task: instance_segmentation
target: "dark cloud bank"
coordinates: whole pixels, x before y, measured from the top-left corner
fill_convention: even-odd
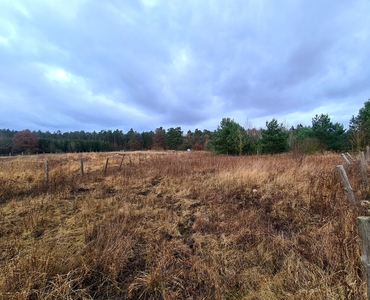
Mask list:
[[[0,86],[1,122],[3,127],[19,130],[23,129],[56,131],[117,129],[128,131],[131,127],[138,131],[153,130],[158,126],[169,127],[180,126],[185,130],[199,128],[215,129],[223,117],[231,117],[243,125],[262,126],[274,117],[290,126],[299,123],[310,125],[314,114],[328,113],[332,120],[347,125],[351,116],[356,114],[370,95],[370,23],[369,19],[370,5],[367,1],[340,2],[336,1],[236,1],[120,1],[116,0],[98,1],[78,0],[68,3],[64,1],[1,1],[0,6]]]

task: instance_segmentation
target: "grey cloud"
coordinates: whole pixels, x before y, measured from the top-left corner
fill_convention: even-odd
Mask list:
[[[326,57],[329,55],[330,41],[327,40],[323,41],[319,41],[311,43],[305,43],[301,44],[298,48],[293,50],[284,67],[285,73],[281,74],[280,81],[278,80],[276,81],[280,87],[287,88],[298,84],[305,80],[310,80],[315,74],[324,72],[327,70],[328,66],[326,62]]]
[[[256,2],[234,1],[163,1],[148,7],[139,1],[77,1],[69,6],[60,1],[50,2],[41,0],[36,3],[17,1],[0,4],[1,28],[13,28],[0,31],[0,104],[7,107],[0,114],[1,119],[11,116],[17,123],[9,122],[9,126],[42,128],[77,129],[92,128],[99,130],[107,127],[130,128],[137,130],[152,130],[159,126],[184,126],[194,128],[213,123],[215,129],[222,117],[244,116],[252,120],[275,117],[282,119],[295,112],[311,112],[313,117],[318,108],[334,109],[332,103],[348,104],[348,98],[353,97],[352,105],[358,105],[357,111],[368,98],[370,73],[367,69],[370,58],[369,40],[370,26],[367,15],[370,5],[362,1],[348,3],[333,1],[290,2],[260,1]],[[48,79],[44,73],[48,71],[72,76],[69,82]],[[350,117],[344,108],[336,117],[343,119]],[[16,3],[23,5],[24,11],[16,9]],[[2,36],[9,36],[14,35],[2,43]],[[311,118],[306,118],[302,123],[310,124]],[[43,120],[48,113],[50,120]]]

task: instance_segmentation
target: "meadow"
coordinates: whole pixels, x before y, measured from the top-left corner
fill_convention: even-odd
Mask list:
[[[366,299],[366,283],[364,271],[360,261],[360,242],[356,216],[369,214],[364,207],[350,208],[335,167],[344,163],[339,154],[304,155],[289,153],[279,155],[231,156],[218,156],[205,152],[116,152],[108,153],[51,154],[0,158],[0,299],[272,299]],[[356,165],[346,165],[346,170],[357,199],[367,199],[369,193],[362,185],[360,173]],[[49,178],[45,181],[45,164],[48,160]],[[80,171],[80,159],[84,160],[84,177]],[[107,157],[110,161],[105,171]]]

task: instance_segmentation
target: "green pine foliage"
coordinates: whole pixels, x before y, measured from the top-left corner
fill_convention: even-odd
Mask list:
[[[18,131],[6,129],[0,129],[0,155],[18,154],[24,151],[33,153],[78,152],[89,152],[155,150],[205,150],[214,152],[218,154],[239,155],[265,153],[271,154],[292,151],[306,154],[310,154],[319,151],[334,151],[355,150],[362,150],[370,144],[370,98],[359,111],[358,115],[351,118],[348,132],[341,123],[333,123],[328,114],[315,115],[312,119],[312,126],[304,126],[300,124],[295,128],[288,130],[274,118],[266,123],[266,128],[262,129],[250,128],[246,129],[231,118],[223,118],[216,130],[210,131],[206,129],[202,131],[197,128],[193,131],[189,130],[184,134],[180,126],[167,129],[160,127],[155,130],[140,133],[131,128],[126,134],[121,130],[105,130],[89,132],[81,131],[62,132],[58,130],[54,133],[28,130]]]
[[[337,123],[333,123],[328,115],[329,114],[322,114],[320,115],[316,115],[312,120],[312,131],[313,137],[319,141],[319,147],[321,151],[327,150],[334,151],[338,151],[347,148],[348,142],[346,131],[342,124]]]
[[[169,128],[166,133],[165,135],[165,139],[167,146],[169,150],[178,150],[178,149],[183,142],[183,133],[180,126],[175,128]]]
[[[358,115],[351,118],[349,125],[349,130],[348,135],[353,148],[357,150],[361,150],[365,148],[370,142],[370,99],[365,102],[363,107],[359,111]]]
[[[312,154],[318,151],[319,149],[319,142],[313,135],[313,131],[311,127],[309,126],[304,126],[300,124],[295,128],[291,127],[290,131],[289,144],[290,151],[292,151],[296,153],[307,154]]]
[[[265,153],[272,154],[285,152],[289,149],[288,145],[288,141],[289,133],[282,124],[278,123],[277,119],[273,118],[270,122],[266,121],[266,129],[261,129],[262,141],[262,152]]]
[[[237,155],[242,155],[247,153],[250,148],[251,144],[250,138],[248,136],[245,129],[239,124],[232,119],[228,118],[223,118],[214,135],[214,139],[210,145],[216,153],[220,154]]]

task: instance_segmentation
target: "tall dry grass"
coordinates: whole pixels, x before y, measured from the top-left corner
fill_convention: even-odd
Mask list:
[[[4,158],[0,159],[0,245],[1,251],[0,296],[4,299],[336,299],[365,299],[365,280],[360,260],[360,246],[356,216],[367,214],[366,209],[349,207],[334,166],[343,162],[341,156],[332,154],[306,156],[290,155],[233,157],[212,155],[204,152],[192,153],[147,152],[142,153],[68,154]],[[363,188],[358,168],[354,166],[345,166],[358,199],[368,198],[368,192]],[[49,160],[49,182],[45,183],[44,160]],[[79,161],[83,157],[85,164],[85,177],[80,176]],[[108,171],[104,173],[105,161],[109,157]]]

